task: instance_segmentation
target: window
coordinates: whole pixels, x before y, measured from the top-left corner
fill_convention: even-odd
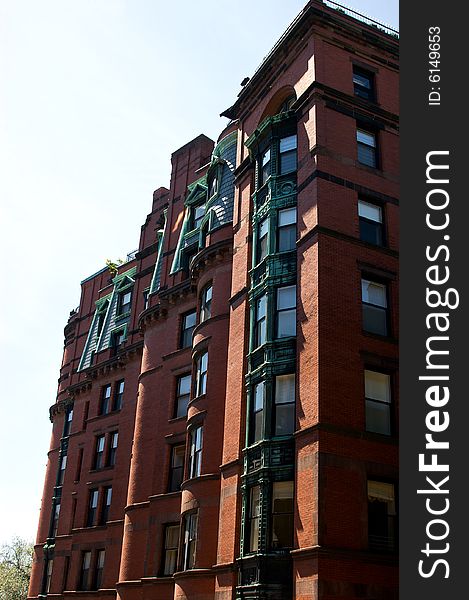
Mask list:
[[[363,327],[365,331],[381,335],[388,335],[388,319],[387,296],[387,289],[385,284],[371,281],[366,279],[362,279],[362,305]]]
[[[91,561],[91,551],[86,551],[82,553],[81,566],[78,587],[79,590],[86,591],[89,589],[89,577]]]
[[[202,451],[203,435],[203,429],[201,425],[193,430],[190,434],[190,446],[189,469],[189,477],[191,478],[200,476],[201,472]]]
[[[102,388],[99,414],[104,415],[110,412],[111,385],[110,383]]]
[[[194,329],[196,325],[196,311],[194,310],[182,316],[181,339],[181,348],[191,347],[192,343],[192,334]]]
[[[188,405],[190,399],[191,381],[191,374],[185,374],[177,378],[176,404],[176,408],[175,413],[176,418],[181,417],[187,415],[187,411]]]
[[[124,342],[125,340],[125,331],[124,329],[120,329],[112,332],[111,341],[111,346],[114,351],[117,351]]]
[[[377,154],[376,133],[357,128],[356,136],[357,140],[357,144],[358,162],[364,165],[375,168],[377,167]]]
[[[295,171],[297,167],[297,135],[292,135],[281,139],[280,140],[279,150],[280,154],[280,174],[289,173],[287,172]]]
[[[60,486],[63,485],[64,478],[67,462],[67,455],[63,454],[60,459],[60,466],[58,476],[57,486],[58,485]]]
[[[353,78],[354,94],[359,97],[370,101],[374,101],[374,74],[359,67],[355,66],[353,68]]]
[[[366,429],[367,431],[389,435],[391,434],[391,399],[390,376],[386,374],[369,370],[365,370],[365,394],[366,416]]]
[[[395,492],[393,484],[379,481],[368,481],[367,485],[368,491],[368,531],[369,545],[370,549],[381,551],[390,551],[395,550],[397,529],[397,518],[395,502]]]
[[[95,524],[96,515],[98,503],[98,489],[93,489],[89,491],[89,496],[88,509],[86,523],[86,527],[93,527]]]
[[[271,151],[269,147],[263,154],[262,152],[259,168],[259,187],[263,186],[266,182],[271,173]]]
[[[118,444],[118,432],[111,432],[110,437],[109,447],[107,461],[107,466],[114,466],[116,462],[116,455]]]
[[[278,252],[283,252],[293,250],[296,248],[296,239],[297,235],[296,230],[296,208],[289,208],[278,211]]]
[[[104,566],[105,558],[105,549],[97,550],[96,557],[96,562],[94,578],[94,583],[93,587],[97,590],[102,587],[102,582]]]
[[[105,442],[105,435],[101,435],[96,437],[96,445],[93,469],[97,470],[103,468],[103,458]]]
[[[208,352],[204,352],[197,358],[196,365],[196,385],[195,396],[197,397],[206,393],[207,382],[208,360]]]
[[[56,500],[53,505],[52,521],[51,526],[50,537],[54,538],[56,536],[58,528],[59,517],[60,513],[61,504],[60,500]]]
[[[52,574],[53,570],[53,559],[48,559],[47,561],[46,574],[45,593],[48,594],[50,590]]]
[[[272,549],[293,548],[293,494],[294,486],[293,481],[273,482],[272,495]]]
[[[253,401],[253,412],[251,428],[251,443],[253,443],[263,439],[263,414],[265,402],[265,382],[261,381],[254,386]]]
[[[112,498],[112,486],[107,486],[103,488],[101,512],[99,522],[100,525],[105,525],[109,519],[109,515]]]
[[[192,212],[192,225],[191,230],[195,229],[199,227],[203,218],[205,214],[205,204],[201,204],[193,207]]]
[[[191,513],[193,514],[186,515],[184,519],[184,533],[182,553],[183,563],[183,570],[193,569],[195,565],[196,538],[197,536],[197,523],[198,517],[197,513]]]
[[[175,445],[171,447],[170,468],[168,486],[168,492],[179,491],[183,480],[185,456],[185,444]]]
[[[173,574],[177,569],[177,558],[179,538],[179,532],[180,528],[178,524],[169,524],[165,526],[163,558],[163,575],[168,576]]]
[[[63,437],[67,437],[70,433],[72,420],[73,420],[73,407],[67,409],[65,416],[64,425]]]
[[[277,288],[277,338],[296,336],[296,285]]]
[[[218,187],[218,181],[216,176],[214,176],[210,183],[209,188],[209,198],[210,198],[215,194],[217,193]]]
[[[122,407],[125,383],[124,379],[116,382],[113,403],[113,410],[120,410]]]
[[[259,531],[260,509],[260,486],[256,485],[250,489],[249,506],[249,541],[248,552],[257,552],[259,548]]]
[[[381,207],[359,199],[358,206],[360,237],[361,240],[375,245],[383,245],[383,220]]]
[[[208,284],[203,290],[201,296],[201,302],[200,321],[202,322],[210,318],[211,316],[212,291],[212,284]]]
[[[130,310],[131,308],[132,291],[128,290],[120,293],[118,299],[118,309],[117,314],[121,315],[131,311]]]
[[[275,379],[275,401],[274,424],[274,435],[291,435],[295,430],[295,375],[292,374],[277,376]]]
[[[143,293],[143,308],[144,310],[148,308],[149,304],[149,290],[145,290]]]
[[[263,294],[256,302],[256,322],[255,339],[255,343],[256,347],[260,346],[265,343],[266,339],[267,309],[267,295]]]
[[[265,218],[259,223],[258,228],[257,256],[257,263],[259,263],[266,257],[268,253],[269,225],[269,219]]]

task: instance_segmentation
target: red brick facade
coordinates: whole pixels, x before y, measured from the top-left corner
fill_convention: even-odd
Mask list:
[[[398,41],[389,33],[311,0],[225,114],[232,120],[216,144],[202,135],[173,153],[170,189],[160,188],[154,193],[152,210],[142,227],[138,252],[112,272],[107,267],[83,282],[80,304],[67,323],[57,402],[50,410],[53,426],[29,598],[176,599],[348,599],[388,600],[397,598],[397,589],[398,361]],[[296,290],[296,306],[280,303]],[[293,381],[293,398],[279,392]],[[291,245],[291,219],[296,213],[296,232]]]

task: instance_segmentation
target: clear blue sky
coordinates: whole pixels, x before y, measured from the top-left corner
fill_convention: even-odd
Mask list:
[[[0,405],[0,544],[17,534],[32,540],[35,536],[51,430],[47,409],[54,403],[62,351],[63,329],[70,311],[79,304],[79,281],[103,267],[107,258],[116,259],[138,247],[140,227],[151,207],[152,190],[169,183],[170,153],[202,132],[215,139],[227,121],[217,115],[234,102],[243,78],[251,74],[307,0],[167,1],[157,0],[0,0],[0,244],[3,278],[0,300],[0,367],[2,371]],[[398,28],[398,0],[355,0],[349,6]]]

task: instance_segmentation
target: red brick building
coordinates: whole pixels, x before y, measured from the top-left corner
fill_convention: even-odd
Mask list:
[[[50,410],[53,427],[29,598],[99,598],[104,600],[213,599],[387,600],[397,598],[398,252],[398,41],[395,33],[317,0],[312,0],[292,23],[224,115],[231,120],[215,144],[203,134],[173,153],[170,189],[158,188],[141,231],[139,248],[124,264],[101,270],[82,282],[80,305],[68,320],[57,400]]]

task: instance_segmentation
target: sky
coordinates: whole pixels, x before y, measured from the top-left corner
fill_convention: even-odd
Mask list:
[[[63,344],[63,330],[71,310],[80,303],[80,281],[105,266],[106,259],[122,258],[138,247],[140,227],[151,208],[153,189],[169,185],[171,152],[203,132],[214,140],[228,121],[218,115],[235,101],[243,77],[250,76],[307,0],[198,0],[72,0],[0,0],[0,254],[3,258],[0,303],[0,545],[17,535],[33,541],[35,537],[51,431],[48,409],[55,401]],[[347,6],[398,29],[398,0],[353,0]]]

